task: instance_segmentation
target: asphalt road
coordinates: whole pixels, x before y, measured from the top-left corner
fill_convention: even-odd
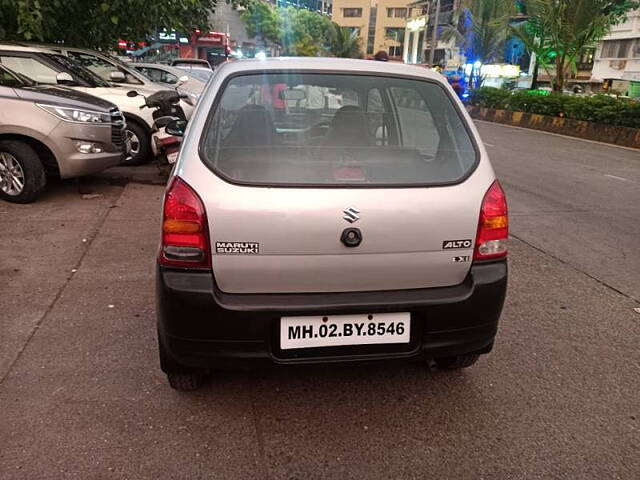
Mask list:
[[[640,302],[640,151],[616,147],[534,131],[478,121],[478,126],[497,173],[508,195],[511,218],[511,232],[513,236],[569,264],[609,286]]]
[[[222,372],[200,391],[186,394],[171,390],[158,368],[154,328],[153,257],[157,242],[160,186],[133,183],[123,186],[97,179],[89,186],[101,197],[82,199],[72,182],[56,184],[41,202],[28,206],[0,205],[0,479],[78,478],[82,479],[247,478],[282,479],[349,478],[486,479],[611,478],[634,479],[640,478],[640,331],[638,263],[638,190],[640,155],[636,152],[484,123],[479,126],[511,202],[512,226],[510,289],[496,348],[472,369],[451,373],[435,372],[418,363],[393,362],[362,366],[321,366]]]

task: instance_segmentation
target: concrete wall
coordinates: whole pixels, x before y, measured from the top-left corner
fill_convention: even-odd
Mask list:
[[[240,47],[244,42],[255,43],[255,39],[248,36],[246,32],[245,23],[241,20],[240,16],[242,13],[243,9],[241,8],[234,10],[232,6],[223,1],[217,3],[216,9],[211,19],[214,31],[229,33],[231,40],[236,42]]]

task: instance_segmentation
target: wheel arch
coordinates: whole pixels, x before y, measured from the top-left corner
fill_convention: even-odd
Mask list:
[[[46,174],[59,177],[60,173],[58,162],[56,156],[50,147],[42,141],[29,135],[14,133],[0,133],[0,141],[11,140],[21,141],[29,145],[36,151],[45,168]]]
[[[129,112],[123,111],[122,113],[125,118],[127,123],[131,122],[136,124],[144,129],[147,135],[151,136],[151,129],[146,121],[141,117],[137,115],[133,114]]]

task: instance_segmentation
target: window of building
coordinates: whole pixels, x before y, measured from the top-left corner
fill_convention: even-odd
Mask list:
[[[587,70],[593,67],[596,48],[585,48],[582,52],[577,63],[578,63],[578,69],[583,70]]]
[[[390,57],[401,57],[403,53],[403,47],[401,46],[391,46],[388,53]]]
[[[622,40],[610,40],[604,41],[601,54],[601,58],[630,58],[630,56],[636,56],[638,50],[637,47],[638,39],[624,39]]]
[[[392,40],[400,43],[404,42],[405,28],[385,28],[385,36],[388,40]]]
[[[343,13],[343,17],[362,17],[362,8],[344,8],[342,9]]]
[[[408,9],[406,8],[387,8],[387,17],[401,18],[405,18],[407,17]]]

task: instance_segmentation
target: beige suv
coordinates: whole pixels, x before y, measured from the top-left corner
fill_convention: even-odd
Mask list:
[[[44,191],[47,175],[55,175],[65,179],[99,172],[120,163],[126,154],[124,117],[113,104],[96,97],[61,87],[40,86],[23,76],[0,65],[0,198],[14,203],[27,203],[33,201]]]

